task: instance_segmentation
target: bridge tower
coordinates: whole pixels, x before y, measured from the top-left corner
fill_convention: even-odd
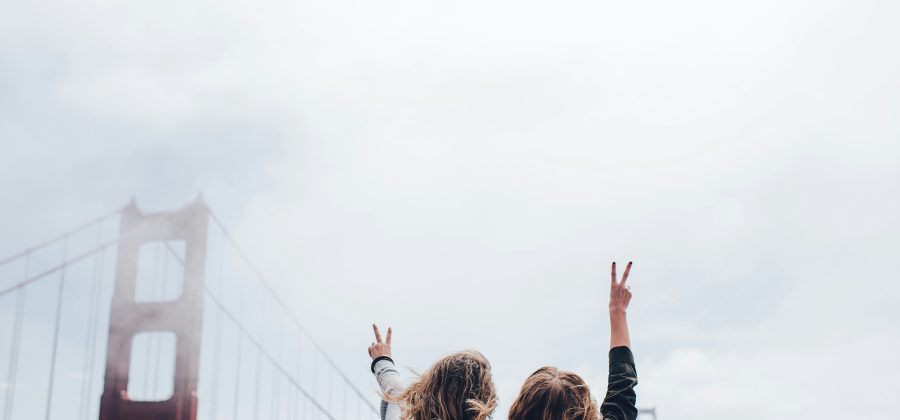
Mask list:
[[[198,403],[197,392],[203,311],[203,301],[207,232],[210,210],[199,196],[194,202],[176,212],[143,214],[133,202],[122,211],[113,297],[111,306],[105,380],[99,415],[100,420],[196,420]],[[176,345],[173,393],[169,399],[160,401],[137,401],[129,398],[128,389],[133,336],[142,332],[171,332],[175,334]],[[139,302],[135,299],[140,245],[150,242],[184,240],[185,251],[182,294],[171,301]]]

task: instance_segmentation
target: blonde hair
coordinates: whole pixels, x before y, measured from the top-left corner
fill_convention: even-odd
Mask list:
[[[509,420],[595,420],[600,418],[596,402],[592,397],[588,386],[581,377],[574,373],[559,370],[555,367],[547,366],[539,369],[527,378],[509,412]]]
[[[401,406],[401,420],[488,420],[496,407],[496,393],[491,373],[491,367],[485,356],[476,351],[463,351],[451,354],[437,361],[398,397],[385,396],[389,400]]]

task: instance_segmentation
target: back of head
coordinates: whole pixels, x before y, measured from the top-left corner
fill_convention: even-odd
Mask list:
[[[400,398],[402,402],[402,419],[407,420],[430,420],[434,419],[451,420],[484,420],[489,418],[496,406],[496,397],[495,388],[492,380],[490,364],[481,353],[474,351],[465,351],[449,355],[439,360],[431,367],[413,384],[409,386]]]
[[[598,411],[596,403],[591,396],[589,388],[580,376],[571,372],[561,371],[554,367],[544,367],[539,369],[527,378],[509,413],[509,420],[594,420],[599,419]]]

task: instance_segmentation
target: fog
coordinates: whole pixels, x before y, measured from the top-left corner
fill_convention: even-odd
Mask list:
[[[376,395],[366,352],[373,322],[394,327],[394,359],[418,371],[442,355],[459,349],[480,349],[491,361],[500,396],[496,418],[503,418],[526,375],[550,363],[585,375],[598,397],[606,387],[608,263],[633,260],[631,330],[639,378],[638,405],[657,408],[660,419],[900,418],[895,395],[900,386],[899,284],[900,212],[900,3],[876,1],[641,2],[386,2],[190,1],[129,2],[38,0],[0,3],[0,256],[10,255],[135,199],[147,211],[171,211],[202,195],[296,316],[359,387]]]

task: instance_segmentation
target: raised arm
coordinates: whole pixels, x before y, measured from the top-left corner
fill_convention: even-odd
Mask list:
[[[630,261],[627,265],[621,282],[617,281],[616,265],[613,261],[611,272],[611,283],[609,309],[610,316],[611,332],[609,359],[609,371],[607,393],[601,405],[601,412],[603,420],[635,420],[638,413],[636,407],[636,395],[634,388],[637,384],[637,378],[633,355],[630,348],[631,344],[626,315],[628,305],[632,296],[630,289],[626,284],[632,264]]]
[[[376,341],[371,344],[368,349],[369,356],[372,358],[371,371],[375,376],[383,395],[394,397],[399,397],[403,392],[405,387],[401,378],[395,367],[395,364],[391,356],[391,350],[392,330],[389,326],[385,340],[383,340],[377,325],[373,324],[373,329]],[[400,416],[400,409],[398,405],[392,402],[388,402],[383,399],[381,403],[380,412],[380,416],[381,420],[399,420]]]

